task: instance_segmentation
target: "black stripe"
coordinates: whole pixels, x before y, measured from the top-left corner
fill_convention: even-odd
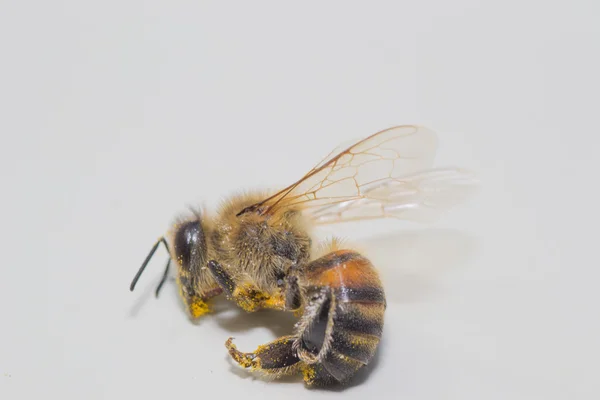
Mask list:
[[[357,310],[350,309],[346,306],[338,304],[334,321],[334,328],[360,334],[366,334],[381,337],[383,326],[383,319],[379,320],[375,320],[367,319],[366,315]]]
[[[309,366],[313,373],[314,374],[307,383],[308,385],[316,387],[321,386],[329,386],[332,384],[337,382],[335,378],[327,371],[323,365],[316,363],[318,364],[313,364]]]
[[[370,346],[363,343],[352,343],[352,340],[347,333],[339,330],[334,330],[333,335],[332,348],[339,353],[359,361],[364,364],[368,364],[374,354],[374,351],[378,343],[374,343],[376,346]],[[372,338],[374,341],[379,339]]]
[[[378,287],[370,287],[354,288],[343,287],[335,289],[335,296],[337,301],[349,303],[354,302],[377,303],[385,303],[385,296],[382,288]]]
[[[339,353],[359,361],[364,364],[368,364],[373,357],[375,346],[369,346],[363,343],[352,343],[352,339],[342,332],[334,331],[332,345],[333,349]]]
[[[335,351],[330,351],[324,359],[323,358],[322,364],[327,370],[337,381],[342,382],[346,381],[349,378],[355,373],[357,369],[357,365],[351,362],[341,359]]]
[[[306,269],[307,273],[312,273],[310,274],[321,272],[328,269],[333,268],[353,260],[360,259],[364,259],[360,254],[353,252],[346,252],[341,254],[330,253],[314,261],[307,265]]]

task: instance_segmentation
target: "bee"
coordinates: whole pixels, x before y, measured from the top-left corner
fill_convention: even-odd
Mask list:
[[[463,200],[474,182],[472,173],[458,168],[432,169],[437,143],[436,133],[424,127],[404,125],[383,130],[351,145],[339,147],[296,182],[274,193],[253,192],[235,196],[224,202],[215,214],[195,211],[189,216],[176,220],[169,232],[156,242],[131,283],[132,290],[161,242],[169,250],[170,258],[156,291],[157,295],[167,277],[170,264],[174,261],[179,292],[190,318],[195,319],[209,312],[210,298],[223,294],[243,309],[250,312],[267,308],[292,312],[300,317],[293,333],[262,345],[249,354],[239,351],[230,337],[225,343],[231,357],[241,366],[271,377],[302,373],[306,386],[345,383],[372,360],[381,340],[386,302],[384,288],[376,268],[364,255],[333,240],[313,246],[313,229],[319,225],[387,218],[423,221],[432,220],[443,210]]]

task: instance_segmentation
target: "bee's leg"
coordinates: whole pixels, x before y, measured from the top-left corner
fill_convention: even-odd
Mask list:
[[[228,297],[232,297],[236,287],[235,283],[230,276],[217,261],[211,259],[208,263],[208,268],[216,281],[223,290]]]
[[[164,270],[163,275],[155,291],[155,297],[158,298],[161,289],[168,277],[169,272],[170,268],[171,261],[170,257],[167,262]]]
[[[232,299],[243,309],[250,312],[255,311],[261,308],[267,308],[284,310],[284,301],[283,296],[270,296],[254,287],[247,285],[237,285],[230,276],[217,261],[212,260],[208,262],[208,268],[216,281],[228,297]]]
[[[332,328],[330,318],[332,303],[329,288],[322,288],[311,296],[310,302],[296,327],[297,331],[294,335],[281,337],[272,342],[259,346],[254,352],[248,353],[240,352],[232,342],[230,337],[225,344],[231,357],[241,366],[269,376],[278,377],[295,373],[302,373],[305,383],[309,386],[325,384],[333,380],[320,361],[319,354],[321,348],[330,346]]]
[[[286,311],[296,311],[300,309],[302,305],[302,300],[300,288],[298,284],[298,278],[292,275],[286,278],[285,303],[284,307]]]
[[[222,287],[216,286],[199,292],[194,284],[194,280],[190,278],[190,274],[186,272],[181,272],[177,278],[177,282],[179,287],[179,293],[187,309],[189,315],[192,319],[196,319],[209,312],[210,309],[207,301],[223,292]]]
[[[234,338],[229,338],[225,344],[232,358],[241,366],[264,374],[273,377],[278,377],[292,374],[302,369],[305,364],[297,357],[293,344],[296,339],[296,336],[283,336],[272,342],[259,346],[253,353],[246,353],[240,352],[232,342]]]

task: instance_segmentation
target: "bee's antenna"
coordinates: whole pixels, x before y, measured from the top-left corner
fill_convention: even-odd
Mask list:
[[[156,289],[155,293],[155,297],[159,298],[158,297],[160,291],[168,276],[169,269],[170,267],[171,259],[169,258],[166,264],[164,272],[160,282],[159,283]]]
[[[130,291],[133,291],[141,275],[160,244],[163,243],[168,251],[169,251],[168,245],[164,237],[161,237],[154,245],[144,261],[142,265],[136,274],[132,281],[130,285]],[[159,286],[159,290],[162,285],[162,280]],[[167,264],[167,272],[168,268],[169,264]],[[163,278],[163,280],[167,278]]]

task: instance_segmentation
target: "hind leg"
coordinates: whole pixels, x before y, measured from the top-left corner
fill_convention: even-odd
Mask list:
[[[316,358],[316,354],[310,354],[313,348],[307,348],[307,345],[311,346],[316,342],[322,343],[323,339],[319,336],[325,334],[323,321],[317,320],[315,325],[315,318],[322,313],[329,314],[329,309],[324,310],[330,298],[326,290],[322,290],[312,296],[310,304],[297,326],[302,333],[311,325],[315,332],[312,336],[304,338],[298,334],[280,337],[272,342],[259,346],[254,352],[246,353],[239,351],[230,337],[225,344],[231,357],[241,366],[269,377],[278,378],[282,376],[301,372],[305,382],[308,386],[329,383],[332,379],[331,375],[326,371]],[[287,298],[293,300],[296,295],[292,294]],[[292,288],[292,293],[296,290]]]
[[[302,373],[305,382],[307,386],[320,386],[333,382],[332,378],[322,366],[318,364],[307,364],[299,359],[293,344],[296,339],[296,336],[285,336],[279,338],[272,342],[259,346],[253,353],[246,353],[240,352],[232,341],[230,337],[225,344],[232,358],[241,366],[270,378],[278,378],[298,373]]]
[[[303,365],[296,353],[293,344],[296,339],[294,336],[285,336],[279,338],[272,342],[259,346],[253,353],[244,353],[239,351],[233,342],[232,338],[228,339],[225,344],[232,358],[241,366],[263,374],[267,376],[278,378],[279,377],[292,374],[298,371]]]

